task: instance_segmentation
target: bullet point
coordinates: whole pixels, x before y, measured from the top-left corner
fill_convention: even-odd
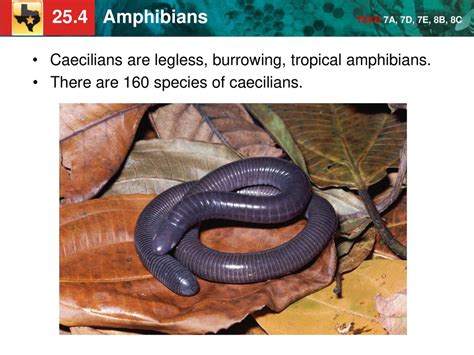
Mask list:
[[[36,56],[35,58],[34,56],[33,61],[36,62],[37,60]]]
[[[39,82],[36,80],[34,80],[33,83],[36,84]]]

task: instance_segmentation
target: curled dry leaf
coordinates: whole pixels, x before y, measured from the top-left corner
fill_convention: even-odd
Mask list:
[[[354,241],[348,240],[344,240],[344,239],[338,243],[336,240],[336,246],[337,250],[338,258],[340,258],[345,255],[347,255],[350,251],[354,243]]]
[[[226,329],[221,330],[215,334],[224,335],[237,335],[241,334],[250,335],[267,335],[265,332],[258,324],[252,316],[253,315],[248,315],[245,319],[238,323],[237,323]]]
[[[255,316],[257,321],[268,334],[340,334],[340,330],[352,324],[349,334],[387,334],[380,322],[379,314],[376,308],[375,297],[378,293],[385,298],[406,288],[406,261],[396,260],[371,260],[363,262],[356,270],[344,275],[343,298],[337,298],[333,291],[335,285],[334,283],[322,290],[312,294],[291,305],[281,313],[264,312],[257,312]]]
[[[407,244],[407,194],[405,193],[401,198],[383,217],[387,227],[391,232],[397,241],[406,246]],[[379,233],[375,227],[371,227],[366,233],[375,237],[376,238],[376,242],[374,250],[374,255],[390,259],[399,259],[387,246],[383,241]]]
[[[71,327],[70,330],[70,334],[75,335],[137,335],[140,333],[122,331],[110,329],[104,329],[88,327]]]
[[[107,182],[117,171],[121,165],[131,145],[141,118],[149,105],[139,104],[60,104],[60,195],[62,203],[80,202],[96,195]]]
[[[376,294],[375,301],[377,309],[380,314],[380,322],[390,335],[398,335],[407,334],[407,289],[396,293],[388,297],[384,297]]]
[[[243,157],[267,156],[274,157],[282,157],[282,150],[276,147],[271,137],[261,128],[256,125],[243,106],[238,104],[208,104],[204,105],[172,104],[160,108],[150,114],[151,121],[159,137],[165,139],[181,138],[214,143],[225,143]]]
[[[338,273],[342,274],[353,270],[359,266],[369,255],[372,251],[375,243],[375,239],[373,235],[364,234],[362,237],[353,244],[348,252],[344,256],[339,255],[340,257],[338,261]]]
[[[334,207],[339,219],[339,232],[344,239],[348,241],[347,245],[353,245],[352,240],[358,237],[368,226],[371,222],[370,217],[352,218],[348,219],[347,216],[354,215],[366,210],[364,205],[361,199],[353,193],[339,188],[334,188],[322,190],[313,187],[314,192],[327,200]],[[339,252],[338,255],[342,256]]]
[[[371,219],[368,217],[364,217],[362,218],[352,219],[344,221],[339,225],[339,229],[342,234],[341,238],[348,240],[353,240],[356,238],[367,229],[371,222]]]
[[[364,217],[367,213],[364,205],[360,198],[353,193],[336,188],[321,190],[314,188],[314,192],[328,200],[334,206],[339,218],[339,235],[336,239],[338,254],[339,259],[349,253],[357,239],[362,233],[366,232],[372,241],[376,237],[378,241],[375,250],[375,254],[388,258],[397,258],[383,242],[382,244],[380,235],[374,227],[369,229],[368,228],[372,220],[368,217]],[[377,207],[381,213],[389,206],[386,196],[391,194],[392,187],[375,198],[374,202],[378,202]],[[396,239],[406,246],[406,229],[405,232],[405,238],[392,224],[392,229],[394,229]],[[358,254],[357,260],[363,261],[362,254]],[[373,242],[370,249],[373,250]],[[396,227],[401,228],[400,224]],[[368,253],[370,251],[364,248]],[[355,216],[363,216],[361,217],[353,217]],[[364,247],[368,247],[367,243]]]
[[[159,139],[140,141],[136,143],[127,158],[124,166],[118,177],[104,195],[131,194],[158,194],[180,183],[199,179],[208,173],[228,163],[238,160],[238,155],[224,145],[178,139],[173,140]]]
[[[328,285],[333,279],[336,266],[336,254],[334,243],[330,243],[316,261],[300,272],[274,280],[252,284],[236,285],[213,283],[199,279],[200,291],[195,297],[184,297],[174,294],[150,275],[140,262],[133,243],[133,232],[138,215],[153,196],[147,195],[126,195],[102,198],[62,207],[60,213],[60,323],[69,326],[87,326],[108,328],[150,329],[162,332],[183,334],[216,332],[244,319],[248,314],[267,306],[274,311],[281,311],[293,302]],[[288,240],[303,228],[304,220],[277,228],[244,228],[236,224],[208,225],[203,232],[201,238],[206,245],[221,251],[237,251],[246,252],[269,248]]]
[[[322,190],[314,188],[314,192],[324,198],[333,205],[339,217],[343,218],[347,215],[350,215],[361,211],[366,209],[363,202],[355,193],[349,192],[339,188],[334,188]]]
[[[386,176],[386,169],[390,167],[397,167],[400,150],[404,143],[406,134],[406,124],[398,121],[393,115],[385,114],[370,115],[356,111],[348,105],[334,104],[277,104],[269,106],[271,110],[280,116],[293,136],[305,159],[307,167],[313,182],[320,187],[341,186],[357,189],[365,188],[377,182]]]
[[[406,110],[407,108],[407,104],[399,103],[389,103],[388,106],[390,110],[392,113],[400,109]]]

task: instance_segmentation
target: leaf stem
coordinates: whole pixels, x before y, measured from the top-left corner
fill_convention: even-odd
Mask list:
[[[342,274],[337,269],[335,279],[336,285],[334,289],[333,290],[334,293],[336,294],[337,298],[342,298]]]
[[[400,258],[406,260],[407,256],[407,251],[406,247],[397,241],[389,230],[385,225],[368,192],[367,188],[360,188],[358,191],[363,201],[368,213],[386,245]]]
[[[201,116],[201,117],[207,124],[213,133],[214,134],[221,140],[221,142],[233,151],[241,158],[243,158],[242,154],[238,152],[239,151],[231,146],[231,145],[221,132],[217,129],[212,121],[212,120],[202,108],[200,104],[193,104],[193,106],[198,112]]]
[[[397,177],[393,187],[388,196],[382,201],[377,205],[376,204],[377,209],[380,213],[386,210],[394,201],[398,199],[403,186],[407,171],[407,153],[406,140],[400,152],[400,162]],[[344,215],[343,220],[347,220],[361,218],[368,216],[367,211],[362,210],[345,216]]]

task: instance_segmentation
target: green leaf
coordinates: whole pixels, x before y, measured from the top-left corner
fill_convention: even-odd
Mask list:
[[[120,174],[111,187],[106,191],[105,195],[132,194],[158,194],[177,184],[200,179],[205,175],[221,166],[239,159],[237,155],[228,148],[220,144],[191,141],[183,139],[167,140],[161,138],[137,142],[130,153]]]
[[[250,111],[254,118],[258,120],[277,142],[280,146],[288,155],[304,172],[308,173],[304,157],[293,139],[283,120],[265,105],[259,104],[249,104],[245,107]]]
[[[377,182],[386,176],[386,169],[390,167],[396,167],[399,159],[399,153],[406,136],[406,124],[397,120],[392,114],[379,114],[371,115],[359,112],[349,105],[333,104],[310,104],[288,105],[276,104],[268,106],[270,110],[282,119],[296,142],[304,157],[312,180],[321,188],[333,186],[343,186],[356,189],[365,188]]]

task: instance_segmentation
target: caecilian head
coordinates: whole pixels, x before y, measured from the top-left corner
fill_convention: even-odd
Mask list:
[[[159,228],[157,228],[152,241],[153,250],[159,255],[164,255],[171,251],[178,243],[184,234],[184,231],[180,228],[166,221],[160,223]]]

